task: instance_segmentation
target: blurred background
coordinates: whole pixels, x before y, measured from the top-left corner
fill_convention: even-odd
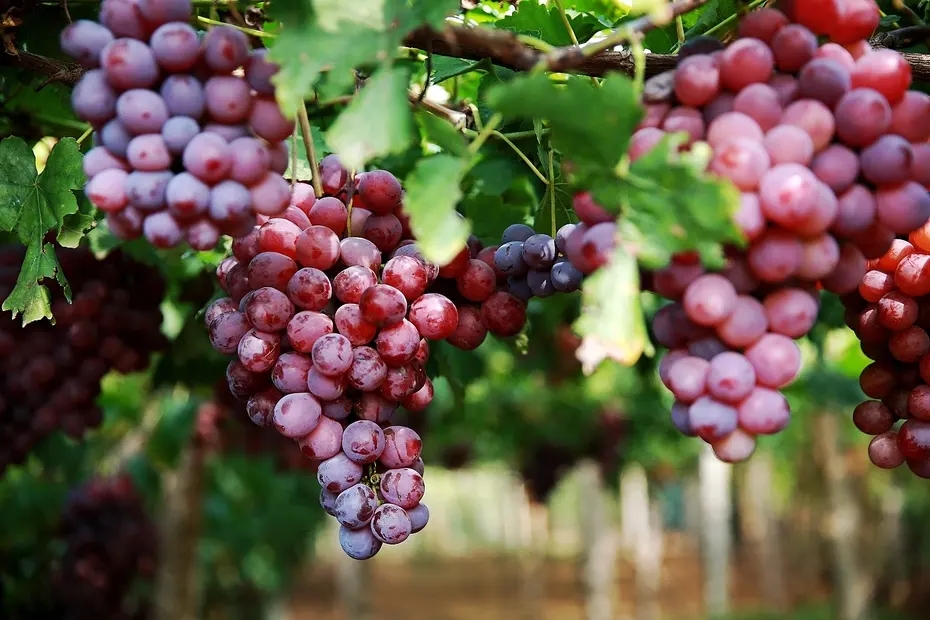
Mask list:
[[[0,482],[0,545],[3,618],[50,618],[37,602],[54,590],[62,555],[61,510],[75,486],[92,478],[128,472],[160,534],[154,570],[137,578],[127,599],[135,618],[178,619],[486,620],[741,619],[920,619],[930,617],[930,489],[907,471],[882,471],[869,464],[865,438],[850,422],[851,411],[862,398],[855,378],[865,363],[853,334],[842,325],[838,301],[824,297],[823,321],[803,344],[805,373],[788,393],[795,414],[787,432],[763,440],[751,461],[735,466],[720,463],[698,441],[679,436],[668,419],[669,396],[658,381],[653,358],[645,357],[633,368],[606,363],[585,377],[573,355],[578,343],[569,326],[579,311],[577,298],[534,300],[528,333],[511,343],[488,340],[473,354],[436,344],[432,355],[437,397],[422,415],[397,414],[423,436],[430,523],[421,534],[365,563],[350,560],[338,549],[336,523],[322,512],[313,466],[292,442],[253,426],[218,381],[226,362],[206,342],[199,312],[212,290],[200,276],[215,258],[203,253],[166,261],[164,269],[177,275],[162,308],[172,347],[145,372],[103,379],[103,426],[77,443],[60,435],[44,442],[23,465],[8,468]],[[647,315],[655,310],[657,299],[643,295]]]

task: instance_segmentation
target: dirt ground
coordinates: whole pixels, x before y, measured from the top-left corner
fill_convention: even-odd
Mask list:
[[[375,561],[371,563],[369,600],[374,601],[372,612],[378,620],[552,620],[584,620],[583,585],[577,565],[571,561],[549,560],[542,565],[535,580],[523,577],[528,573],[515,557],[472,557],[458,560],[417,559],[403,565]],[[657,596],[663,617],[678,620],[703,618],[701,567],[697,554],[692,551],[680,550],[666,554],[661,587]],[[309,569],[295,590],[288,620],[370,620],[356,612],[350,619],[338,592],[336,567],[318,563]],[[760,594],[753,561],[736,559],[732,571],[732,610],[756,611],[767,607]],[[818,581],[796,571],[786,571],[786,589],[792,605],[803,605],[826,600],[825,588]],[[631,617],[634,610],[635,591],[632,569],[624,563],[618,566],[617,595],[619,617]]]

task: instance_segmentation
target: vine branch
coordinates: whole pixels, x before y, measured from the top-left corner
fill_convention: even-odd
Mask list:
[[[403,43],[408,47],[424,50],[429,47],[434,54],[490,63],[517,71],[529,71],[541,63],[550,71],[575,73],[599,77],[611,72],[618,72],[633,76],[636,71],[636,63],[630,50],[617,51],[603,48],[603,41],[597,43],[598,49],[593,55],[589,46],[559,47],[548,53],[543,53],[526,45],[511,32],[480,27],[449,25],[443,29],[421,28],[409,34]],[[874,47],[902,47],[901,43],[926,32],[921,27],[903,29],[901,35],[896,31],[878,34],[871,42]],[[646,54],[645,75],[649,77],[674,69],[678,59],[676,54]],[[903,56],[910,66],[915,80],[930,81],[930,55],[904,52]],[[623,35],[628,37],[630,33],[644,33],[663,25],[650,18],[642,18],[628,23],[610,43]],[[704,3],[695,0],[688,2],[677,2],[671,6],[676,15],[685,13]],[[588,49],[588,55],[581,51]]]
[[[556,47],[544,52],[527,44],[512,32],[477,26],[448,25],[441,30],[423,27],[412,32],[404,39],[404,45],[432,54],[479,61],[519,71],[527,71],[541,66],[552,72],[570,72],[597,77],[613,72],[635,75],[636,64],[631,51],[609,49],[629,40],[632,35],[645,33],[670,23],[678,17],[706,3],[709,0],[677,0],[669,5],[668,10],[658,19],[650,15],[630,21],[604,39],[578,46]],[[48,77],[41,87],[53,82],[73,86],[85,72],[79,65],[16,49],[0,53],[0,65],[19,67]],[[916,25],[878,34],[869,42],[875,47],[899,49],[928,36],[928,26]],[[645,77],[651,77],[674,68],[677,61],[676,54],[646,54]],[[930,81],[930,55],[904,52],[903,56],[910,66],[915,80]],[[255,36],[274,37],[271,33],[255,30]]]

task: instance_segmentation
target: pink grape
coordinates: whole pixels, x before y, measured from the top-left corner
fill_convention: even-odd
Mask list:
[[[730,317],[716,328],[717,334],[727,345],[736,348],[746,348],[754,343],[766,333],[768,326],[766,315],[762,303],[754,298],[747,295],[740,295],[735,302],[734,309]]]
[[[379,458],[385,447],[385,437],[383,431],[376,423],[366,420],[359,420],[350,424],[344,429],[342,443],[343,451],[352,461],[362,464],[372,463]]]
[[[679,401],[687,404],[693,402],[705,392],[710,365],[707,361],[698,357],[688,356],[677,361],[667,370],[668,382],[668,387]]]
[[[402,468],[388,470],[381,478],[380,489],[387,503],[393,504],[405,509],[412,509],[419,503],[425,492],[425,484],[422,476],[411,468]]]
[[[720,402],[709,396],[701,396],[689,406],[689,420],[696,435],[709,442],[713,442],[722,439],[737,429],[737,411],[734,407]]]
[[[798,375],[801,364],[801,356],[799,347],[791,338],[778,334],[770,333],[763,336],[750,347],[746,351],[745,355],[754,368],[759,385],[775,389],[783,387],[792,382]]]
[[[706,381],[707,389],[709,395],[722,402],[737,403],[744,399],[754,388],[756,380],[754,369],[747,359],[741,354],[734,352],[723,352],[710,360]]]
[[[736,302],[737,294],[735,289],[729,281],[717,274],[705,274],[696,279],[686,290],[683,297],[683,305],[690,319],[699,325],[708,326],[716,326],[725,321],[732,313]]]
[[[332,458],[341,453],[341,447],[343,428],[339,422],[327,417],[321,417],[317,426],[309,433],[298,440],[298,445],[305,456],[315,460],[324,460]]]
[[[785,288],[765,296],[764,303],[769,331],[795,339],[806,335],[813,327],[818,315],[819,305],[816,298],[804,290],[797,288]]]
[[[717,458],[726,463],[735,463],[747,460],[755,451],[756,443],[755,437],[739,429],[738,428],[725,437],[712,443],[712,448]]]
[[[776,390],[756,386],[749,395],[737,407],[739,427],[743,430],[754,435],[766,435],[778,433],[786,427],[790,420],[790,410],[788,402],[782,394]]]
[[[307,435],[314,430],[321,420],[321,409],[319,401],[312,395],[307,393],[285,394],[276,404],[274,410],[274,424],[279,433],[286,437],[293,438],[299,438]]]

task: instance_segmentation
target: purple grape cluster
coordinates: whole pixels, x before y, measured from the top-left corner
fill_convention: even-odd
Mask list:
[[[505,281],[507,292],[525,302],[535,297],[544,298],[557,293],[572,293],[580,288],[584,274],[568,255],[571,238],[580,239],[581,225],[570,223],[560,227],[555,237],[542,233],[536,233],[532,227],[524,224],[514,224],[507,227],[502,235],[501,244],[484,250],[492,257],[494,268],[499,278]]]
[[[730,182],[742,193],[733,221],[747,244],[726,249],[726,265],[720,272],[708,273],[693,251],[674,255],[669,266],[647,275],[646,287],[672,301],[653,316],[654,339],[669,350],[659,365],[660,378],[676,398],[670,415],[678,430],[706,441],[723,462],[746,460],[755,450],[757,437],[781,432],[790,422],[790,408],[781,390],[793,383],[803,364],[797,340],[810,332],[818,319],[821,290],[847,296],[856,291],[868,271],[867,259],[879,259],[895,245],[896,236],[907,236],[924,226],[930,216],[929,184],[930,95],[907,91],[913,77],[905,59],[893,50],[872,50],[865,39],[852,46],[819,41],[815,33],[772,7],[749,12],[740,23],[737,38],[716,50],[683,56],[672,75],[673,91],[668,101],[648,103],[643,121],[631,139],[629,158],[635,162],[671,133],[686,133],[689,146],[703,140],[714,151],[707,172]],[[893,291],[889,273],[872,273],[877,288],[868,294],[898,311],[921,267],[917,257],[902,260],[904,273]],[[876,326],[878,307],[863,303],[852,311],[867,313],[855,323],[863,339],[878,332],[883,355],[889,354],[883,325]],[[894,348],[912,364],[921,349],[922,328],[908,331]],[[871,0],[862,0],[873,26],[878,24],[878,9]],[[912,327],[913,320],[887,324],[887,329]],[[917,468],[924,468],[923,459],[914,458]]]
[[[128,596],[136,579],[151,577],[156,569],[158,532],[155,523],[149,516],[131,478],[125,474],[110,478],[95,478],[72,490],[61,516],[60,535],[64,543],[65,553],[52,575],[55,593],[71,618],[143,618],[146,608],[129,609]]]
[[[170,248],[185,242],[196,250],[213,249],[221,235],[243,236],[254,227],[257,214],[276,215],[288,206],[290,187],[281,175],[289,163],[286,140],[294,131],[294,121],[284,118],[276,102],[271,79],[278,68],[268,60],[264,49],[250,50],[248,37],[230,26],[213,27],[203,37],[187,23],[192,13],[190,0],[103,0],[98,21],[78,20],[61,32],[61,48],[88,69],[71,93],[74,113],[94,127],[95,146],[84,157],[85,193],[93,204],[106,213],[109,229],[123,240],[143,236],[156,248]]]
[[[0,313],[0,473],[9,465],[22,463],[40,441],[59,429],[74,439],[81,440],[86,430],[101,425],[103,413],[94,401],[100,392],[100,380],[111,370],[123,373],[140,372],[148,366],[151,354],[164,349],[168,343],[161,331],[162,315],[159,307],[166,287],[158,271],[116,251],[100,261],[85,249],[58,249],[58,259],[72,290],[71,304],[58,287],[51,285],[51,307],[56,322],[38,321],[22,326],[8,313]],[[0,299],[6,298],[13,289],[25,255],[25,249],[18,246],[0,247]]]

